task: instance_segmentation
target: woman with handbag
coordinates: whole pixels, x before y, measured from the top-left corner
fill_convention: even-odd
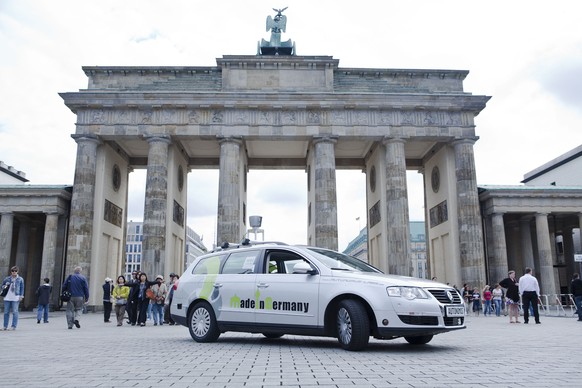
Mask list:
[[[18,310],[20,301],[24,298],[24,279],[18,275],[19,268],[16,266],[11,267],[11,275],[7,276],[2,282],[2,288],[4,299],[4,320],[3,329],[7,331],[9,323],[10,313],[12,309],[12,322],[11,329],[15,330],[17,326],[19,314]]]
[[[115,312],[117,320],[117,326],[122,326],[125,312],[130,291],[129,287],[125,286],[125,277],[121,274],[117,279],[117,283],[112,292],[111,295],[115,302]]]

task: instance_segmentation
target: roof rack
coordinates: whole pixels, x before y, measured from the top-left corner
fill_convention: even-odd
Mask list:
[[[244,247],[248,247],[252,246],[268,244],[281,245],[287,246],[288,244],[283,242],[277,241],[254,241],[247,239],[249,238],[244,238],[240,243],[236,243],[224,242],[219,246],[212,250],[212,252],[222,251]]]

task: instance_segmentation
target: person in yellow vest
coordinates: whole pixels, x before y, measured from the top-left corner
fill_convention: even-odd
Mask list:
[[[117,279],[117,283],[113,289],[112,293],[112,297],[115,302],[115,313],[117,321],[117,326],[122,326],[126,308],[128,301],[130,291],[129,287],[125,286],[125,277],[121,274]]]

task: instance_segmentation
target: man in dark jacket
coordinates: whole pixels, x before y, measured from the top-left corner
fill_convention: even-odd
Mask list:
[[[111,294],[113,289],[112,279],[108,277],[105,278],[105,282],[102,287],[103,289],[103,295],[104,317],[104,323],[110,323],[110,317],[112,310]]]
[[[44,278],[44,284],[38,287],[37,292],[36,290],[36,295],[38,299],[37,314],[37,324],[40,324],[42,318],[44,319],[44,323],[48,323],[48,315],[50,295],[52,291],[52,286],[48,283],[50,283],[50,278]]]
[[[578,317],[578,321],[582,321],[582,281],[579,274],[575,273],[572,280],[571,285],[571,292],[574,298],[576,306]]]
[[[139,283],[139,279],[141,272],[137,271],[132,273],[132,279],[124,284],[129,287],[130,287],[130,291],[128,299],[128,304],[126,309],[128,316],[128,323],[135,327],[137,321],[138,315],[138,300],[139,288],[133,287]]]
[[[71,298],[67,303],[66,314],[68,329],[72,329],[73,325],[80,329],[80,324],[79,320],[85,303],[89,298],[89,290],[87,280],[81,273],[82,267],[78,266],[74,268],[74,273],[68,276],[63,285],[63,289],[67,288],[71,293]]]

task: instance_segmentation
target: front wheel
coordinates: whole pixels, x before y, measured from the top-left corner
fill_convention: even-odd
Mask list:
[[[342,348],[353,351],[362,350],[368,345],[370,332],[369,320],[364,306],[358,301],[348,299],[340,302],[338,308],[336,320],[338,340]]]
[[[217,340],[220,334],[213,309],[207,302],[198,302],[190,311],[188,317],[188,325],[191,336],[197,342],[213,342]]]
[[[285,334],[273,333],[262,333],[263,336],[269,339],[275,339],[280,338]]]
[[[423,336],[404,337],[406,341],[410,344],[415,345],[422,345],[426,344],[432,340],[433,336],[434,335],[427,335]]]

